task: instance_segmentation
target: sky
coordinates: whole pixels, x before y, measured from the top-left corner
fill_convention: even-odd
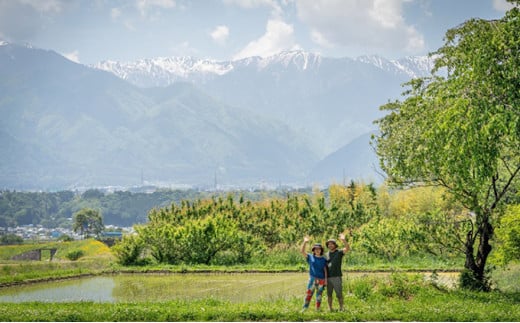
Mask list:
[[[222,61],[233,60],[253,56],[268,57],[281,51],[300,50],[317,53],[327,57],[355,57],[363,55],[377,55],[390,59],[416,55],[424,55],[441,47],[446,31],[472,18],[493,19],[502,18],[511,5],[504,0],[191,0],[0,0],[0,40],[53,50],[74,61],[84,64],[93,64],[107,60],[127,62],[148,58],[176,56],[190,56],[195,58]]]

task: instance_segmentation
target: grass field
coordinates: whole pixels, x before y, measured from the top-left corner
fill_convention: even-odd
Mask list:
[[[22,303],[18,304],[0,303],[0,321],[7,321],[496,321],[520,321],[520,294],[496,292],[484,293],[449,290],[400,274],[394,274],[389,280],[363,278],[352,280],[345,286],[346,298],[346,310],[342,312],[330,312],[324,302],[321,312],[312,307],[301,314],[302,299],[295,297],[289,300],[276,300],[255,302],[235,303],[209,298],[198,300],[177,300],[165,302],[111,303],[78,302],[70,303]]]
[[[419,279],[417,275],[404,275],[402,271],[415,270],[410,261],[383,266],[393,273],[385,278],[370,276],[346,280],[344,287],[346,308],[345,312],[329,312],[325,300],[319,313],[312,307],[304,313],[300,313],[303,296],[289,299],[275,299],[268,301],[234,303],[210,297],[196,300],[177,300],[162,302],[105,303],[84,302],[58,303],[31,302],[27,303],[0,303],[0,321],[520,321],[520,265],[516,264],[495,270],[493,276],[495,290],[489,293],[473,292],[445,288],[433,279],[427,280]],[[26,245],[11,247],[0,247],[0,284],[4,285],[65,277],[123,271],[145,272],[150,271],[175,272],[206,271],[270,271],[301,270],[306,267],[260,266],[212,267],[204,266],[155,266],[124,268],[116,264],[110,250],[102,244],[93,240],[55,243],[46,246],[59,248],[54,260],[19,262],[10,260],[13,255],[35,247]],[[83,256],[75,261],[68,260],[65,254],[79,249],[83,251]],[[367,264],[356,268],[355,270],[381,268],[381,263],[372,268]],[[351,269],[348,262],[344,269]]]

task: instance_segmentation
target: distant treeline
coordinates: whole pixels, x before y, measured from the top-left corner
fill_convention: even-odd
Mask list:
[[[59,227],[70,228],[72,224],[71,219],[74,214],[83,208],[89,208],[97,210],[101,213],[105,225],[128,226],[138,223],[146,222],[149,211],[154,208],[160,208],[169,206],[173,203],[179,203],[183,200],[195,200],[208,198],[213,196],[228,195],[228,192],[210,192],[194,190],[157,190],[151,193],[120,191],[109,193],[96,189],[91,189],[81,193],[72,191],[46,192],[21,192],[5,190],[0,192],[0,227],[13,227],[30,224],[39,225],[49,228],[55,228]],[[250,200],[259,200],[267,197],[286,196],[289,191],[283,190],[275,191],[239,191],[232,193]],[[310,192],[309,188],[301,192]]]

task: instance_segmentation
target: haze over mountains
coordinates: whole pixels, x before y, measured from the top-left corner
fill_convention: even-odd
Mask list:
[[[375,56],[365,56],[354,59],[348,58],[327,58],[316,54],[300,51],[290,51],[266,58],[255,57],[234,61],[219,62],[208,60],[198,60],[188,57],[175,57],[148,59],[125,63],[109,61],[100,62],[94,67],[108,71],[140,87],[167,86],[176,82],[183,81],[194,84],[205,92],[230,104],[281,120],[294,128],[307,134],[309,142],[317,153],[322,157],[333,152],[360,135],[374,129],[372,121],[382,116],[377,108],[392,98],[397,98],[402,92],[401,84],[412,78],[427,75],[432,67],[432,60],[426,57],[410,57],[397,60],[388,60]]]
[[[122,186],[140,185],[144,183],[169,186],[182,185],[205,186],[256,186],[266,183],[293,185],[327,184],[348,179],[383,180],[375,173],[376,160],[368,143],[369,133],[375,130],[372,121],[382,116],[378,106],[398,97],[402,90],[401,84],[412,77],[426,75],[431,68],[431,61],[423,57],[413,57],[392,61],[377,57],[331,59],[307,52],[287,52],[267,58],[253,57],[236,61],[220,62],[190,58],[158,58],[127,63],[106,61],[90,67],[72,62],[52,51],[11,44],[1,43],[0,55],[0,187],[15,189],[71,189],[79,187]]]

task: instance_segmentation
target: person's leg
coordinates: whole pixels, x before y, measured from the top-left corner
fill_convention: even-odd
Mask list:
[[[342,277],[338,277],[337,281],[335,281],[334,290],[335,288],[336,296],[337,296],[340,309],[340,311],[343,311],[344,309],[344,302],[342,284]]]
[[[334,290],[333,285],[333,281],[332,279],[328,279],[327,282],[327,299],[330,312],[331,311],[333,310],[333,292]]]
[[[338,296],[338,300],[340,309],[340,311],[344,311],[344,301],[342,296]]]
[[[307,309],[309,307],[310,301],[311,300],[314,293],[315,287],[314,280],[315,280],[312,276],[309,280],[304,300],[303,310]]]
[[[316,279],[316,285],[315,285],[317,290],[316,293],[316,309],[319,310],[320,310],[322,298],[322,294],[325,288],[325,279]]]

